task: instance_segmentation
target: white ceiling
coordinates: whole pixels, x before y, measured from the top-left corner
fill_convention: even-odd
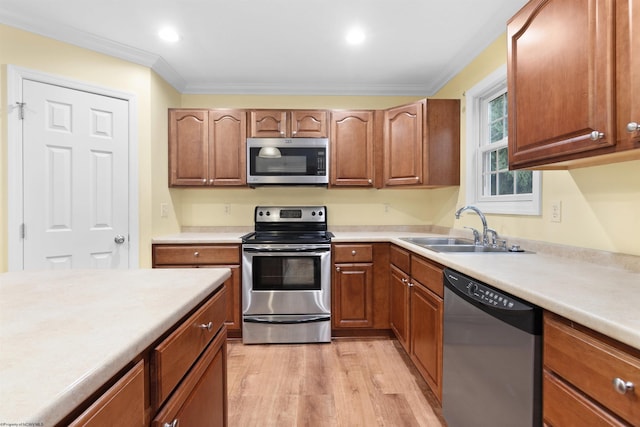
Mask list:
[[[0,0],[0,22],[150,67],[182,93],[196,93],[407,95],[429,96],[436,92],[506,29],[506,22],[527,0],[101,0]],[[350,46],[345,41],[345,34],[350,27],[357,24],[363,28],[367,38],[361,46]],[[175,26],[181,38],[176,44],[168,44],[158,39],[157,32],[164,25]]]

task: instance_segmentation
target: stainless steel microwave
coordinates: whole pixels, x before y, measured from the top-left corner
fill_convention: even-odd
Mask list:
[[[247,138],[247,184],[252,185],[324,185],[328,185],[329,155],[328,138]]]

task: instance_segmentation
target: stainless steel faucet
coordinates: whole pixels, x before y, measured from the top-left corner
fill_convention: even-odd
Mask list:
[[[471,205],[467,205],[457,210],[455,214],[456,219],[460,218],[461,213],[467,210],[471,210],[478,214],[482,222],[483,227],[482,238],[482,244],[486,247],[489,243],[488,228],[486,219],[485,215],[481,211],[481,210],[476,207]],[[478,240],[476,236],[475,240]],[[474,237],[476,234],[474,232]]]

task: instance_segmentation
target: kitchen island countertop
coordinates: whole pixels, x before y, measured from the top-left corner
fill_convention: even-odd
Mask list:
[[[171,269],[107,270],[78,270],[0,273],[0,425],[54,425],[96,391],[220,286],[231,275],[228,268],[200,270]]]

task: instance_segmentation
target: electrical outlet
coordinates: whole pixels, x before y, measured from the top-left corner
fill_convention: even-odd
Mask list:
[[[551,204],[551,222],[557,222],[557,223],[561,222],[562,218],[562,202],[560,201],[553,201]]]
[[[169,217],[168,216],[168,204],[166,203],[160,203],[160,217],[165,218]]]
[[[385,213],[389,213],[390,211],[390,204],[388,203],[384,203],[384,211]]]
[[[230,204],[225,204],[224,207],[224,214],[227,215],[231,215],[231,208]]]

